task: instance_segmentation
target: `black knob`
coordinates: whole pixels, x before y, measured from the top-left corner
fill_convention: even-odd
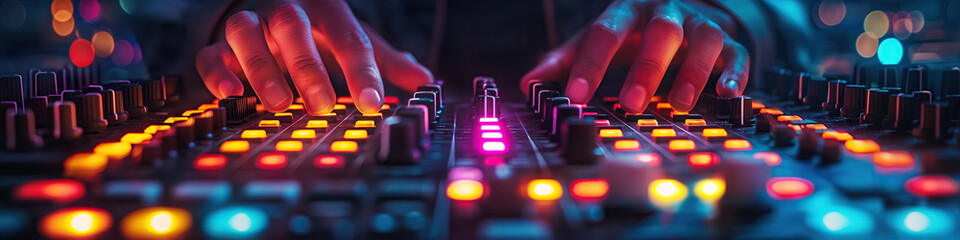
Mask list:
[[[933,100],[933,96],[931,92],[929,91],[915,91],[911,93],[914,97],[918,108],[919,110],[919,105],[923,103],[932,102]]]
[[[554,108],[558,106],[570,104],[569,98],[565,97],[553,97],[542,100],[540,111],[540,119],[549,130],[550,123],[552,123],[553,112]]]
[[[478,76],[473,79],[473,90],[472,88],[473,95],[482,95],[483,88],[491,87],[495,88],[497,87],[495,82],[493,78],[488,77]]]
[[[52,72],[46,72],[42,71],[34,74],[34,87],[33,91],[35,96],[43,96],[57,94],[59,93],[56,73]]]
[[[37,128],[45,128],[48,124],[49,119],[48,98],[45,96],[36,96],[25,99],[25,108],[33,110],[35,122]]]
[[[132,83],[122,82],[115,84],[113,90],[119,91],[121,93],[125,110],[128,111],[131,118],[141,118],[145,116],[147,111],[144,105],[143,100],[143,90],[141,85]]]
[[[738,154],[723,154],[719,166],[719,173],[724,180],[726,185],[725,193],[717,204],[720,214],[716,217],[722,222],[728,222],[735,221],[734,219],[754,218],[770,211],[772,207],[764,198],[764,191],[766,184],[771,176],[771,168],[767,163],[748,154]]]
[[[796,131],[792,128],[784,124],[774,124],[772,132],[772,137],[774,141],[775,146],[781,147],[793,145],[793,141],[796,136]]]
[[[164,81],[161,77],[161,79],[149,80],[142,81],[141,83],[143,87],[143,102],[146,107],[151,111],[160,111],[164,107],[166,103],[166,99],[167,95]]]
[[[761,113],[757,118],[755,126],[755,131],[758,133],[767,133],[773,131],[773,127],[776,121],[777,116],[767,113]]]
[[[15,102],[19,106],[23,106],[24,103],[23,98],[23,94],[22,79],[21,75],[7,75],[3,76],[0,76],[0,101],[8,101]]]
[[[821,154],[821,158],[820,165],[826,165],[835,164],[840,162],[842,154],[842,142],[835,138],[824,138],[823,141]]]
[[[426,107],[427,111],[428,122],[432,125],[436,122],[436,114],[434,114],[436,111],[434,107],[436,106],[433,101],[434,100],[428,99],[416,98],[412,98],[408,100],[408,106],[419,105]]]
[[[592,164],[596,163],[599,157],[597,149],[598,148],[597,141],[597,128],[592,118],[582,118],[568,117],[560,127],[560,150],[562,155],[568,164]]]
[[[107,120],[109,124],[118,124],[124,122],[128,119],[128,114],[125,112],[119,112],[116,106],[117,99],[116,92],[112,90],[107,89],[99,92],[102,97],[103,117]]]
[[[540,95],[541,91],[552,90],[556,91],[558,88],[551,83],[547,82],[534,81],[530,83],[529,88],[530,94],[528,102],[528,106],[537,112],[539,106],[537,101],[539,100]]]
[[[501,107],[500,98],[496,96],[488,95],[481,95],[476,97],[474,104],[475,115],[479,118],[501,118]]]
[[[849,120],[859,121],[860,116],[864,109],[864,103],[866,100],[866,96],[867,90],[865,86],[861,85],[847,85],[845,88],[843,106],[841,110],[841,115],[845,118]]]
[[[834,80],[828,82],[827,99],[822,105],[823,109],[830,112],[834,114],[838,113],[838,110],[842,108],[844,99],[844,95],[845,89],[847,82],[843,80]]]
[[[749,97],[736,97],[730,99],[730,115],[729,122],[735,126],[740,127],[749,126],[753,123],[754,115],[753,116],[752,99]]]
[[[889,100],[888,107],[887,117],[884,121],[884,128],[893,129],[899,131],[907,131],[914,126],[913,122],[915,119],[917,109],[914,105],[914,96],[910,94],[902,94],[891,95]]]
[[[407,118],[403,118],[395,116],[391,116],[384,120],[380,137],[381,139],[377,157],[379,164],[398,165],[414,165],[419,163],[422,156],[421,148],[419,147],[418,130],[415,121]]]
[[[733,106],[732,99],[728,98],[716,97],[717,98],[712,98],[710,110],[711,108],[713,111],[713,115],[719,120],[731,120],[733,114],[732,110]]]
[[[438,97],[436,93],[431,91],[418,91],[413,94],[413,98],[428,99],[432,101],[434,106],[431,109],[435,110],[432,113],[436,115],[434,116],[439,116],[441,113],[439,102],[437,101]]]
[[[214,119],[212,111],[206,111],[202,113],[197,113],[190,116],[194,121],[194,134],[197,140],[201,140],[212,139],[214,135]]]
[[[29,109],[25,109],[24,111],[7,110],[5,114],[5,127],[7,130],[5,138],[7,139],[6,144],[6,149],[11,150],[26,151],[39,149],[43,146],[43,142],[41,138],[37,136],[36,131],[33,111]]]
[[[216,134],[226,130],[227,122],[226,109],[222,107],[215,108],[211,108],[206,110],[206,111],[211,113],[212,119],[212,129],[214,134]]]
[[[426,85],[420,86],[417,89],[418,92],[423,91],[430,91],[435,93],[436,97],[436,102],[439,108],[444,108],[443,101],[442,102],[443,97],[442,90],[441,86],[437,84],[424,84]]]
[[[255,109],[255,97],[253,102],[251,102],[251,97],[237,96],[232,96],[219,100],[218,105],[225,109],[227,123],[238,123],[242,122],[249,116],[254,114],[256,110]]]
[[[80,138],[83,133],[83,129],[77,127],[76,108],[74,103],[69,101],[64,102],[58,101],[50,105],[50,121],[51,127],[47,132],[48,136],[53,139],[68,140],[72,140]]]
[[[415,105],[413,106],[403,106],[398,108],[395,114],[395,116],[412,121],[416,130],[416,140],[421,149],[428,150],[429,148],[429,120],[427,116],[427,107],[419,105]]]
[[[83,93],[98,93],[103,90],[103,87],[99,85],[89,85],[87,86],[82,88],[81,91]]]
[[[853,80],[854,81],[849,84],[861,85],[870,86],[870,79],[867,72],[868,68],[859,64],[855,67],[856,70],[854,74],[855,74]]]
[[[822,106],[822,103],[826,100],[827,90],[827,81],[822,77],[811,77],[808,82],[807,87],[807,91],[803,101],[806,105],[818,107]]]
[[[181,119],[176,120],[172,123],[168,123],[171,125],[171,129],[174,129],[176,133],[176,147],[183,149],[192,148],[195,144],[196,135],[195,124],[195,120],[191,118]]]
[[[541,110],[543,109],[544,102],[550,98],[557,97],[561,96],[559,91],[551,90],[541,90],[538,94],[536,99],[535,101],[534,112],[540,114],[542,114]]]
[[[8,137],[7,136],[8,133],[6,113],[9,111],[16,113],[17,109],[17,103],[12,101],[0,101],[0,149],[6,149],[7,145],[6,141]],[[12,132],[9,134],[13,134]]]
[[[878,76],[878,85],[882,87],[901,87],[896,73],[896,69],[889,67],[885,67],[880,70]]]
[[[870,89],[867,93],[867,99],[865,113],[862,115],[861,122],[873,126],[881,126],[883,118],[886,116],[886,112],[888,109],[889,98],[890,94],[887,90],[879,89]]]
[[[553,135],[557,135],[559,132],[562,125],[567,121],[574,118],[578,119],[582,117],[583,110],[580,106],[567,104],[561,104],[561,105],[554,107],[552,111],[553,113],[551,117],[550,132]]]
[[[813,156],[817,154],[820,143],[821,134],[818,134],[815,129],[809,128],[803,128],[800,133],[798,137],[798,153],[797,155],[799,159],[809,159]]]
[[[499,89],[497,88],[487,87],[489,88],[483,88],[483,91],[480,92],[484,95],[493,96],[498,96],[499,98]]]
[[[890,95],[894,95],[902,93],[904,93],[901,88],[897,87],[884,87],[880,89],[886,90],[888,91]]]
[[[168,75],[160,77],[165,85],[166,101],[168,103],[175,103],[179,101],[181,91],[180,89],[182,77],[173,75]]]
[[[948,117],[951,121],[956,122],[960,116],[960,95],[945,95],[947,96],[943,96],[943,99],[947,104],[948,109],[947,113]]]
[[[75,97],[73,100],[77,106],[77,116],[79,124],[84,130],[85,133],[97,133],[105,129],[108,123],[103,117],[102,98],[99,93],[88,93]]]
[[[954,67],[943,71],[941,82],[941,96],[954,95],[960,94],[960,67]]]
[[[928,102],[922,104],[919,125],[913,132],[914,136],[930,141],[942,141],[951,137],[951,134],[949,130],[951,125],[948,117],[946,104],[933,102]]]
[[[792,83],[793,91],[791,95],[797,102],[802,103],[804,99],[807,95],[808,88],[808,84],[811,78],[811,76],[807,73],[800,73],[793,77]]]
[[[906,74],[906,81],[905,88],[906,92],[922,91],[926,90],[927,82],[927,71],[925,67],[921,66],[915,66],[907,69]]]

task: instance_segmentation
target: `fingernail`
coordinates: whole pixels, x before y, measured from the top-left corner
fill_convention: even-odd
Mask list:
[[[313,87],[307,91],[307,106],[310,110],[308,113],[315,115],[321,114],[329,112],[332,108],[333,99],[326,90],[318,87]]]
[[[648,97],[646,89],[640,86],[634,86],[629,88],[628,88],[626,92],[621,96],[621,100],[620,104],[625,110],[629,112],[638,113],[643,112],[644,106],[648,100]]]
[[[589,85],[586,79],[582,78],[577,78],[567,86],[566,94],[572,102],[577,103],[586,103],[590,97],[587,92],[589,91]]]
[[[357,101],[358,110],[361,110],[361,112],[368,113],[363,111],[365,107],[370,109],[369,110],[373,112],[377,112],[382,105],[380,94],[379,95],[378,91],[372,88],[366,88],[361,91]]]
[[[261,102],[268,106],[268,110],[275,111],[281,111],[289,107],[292,97],[292,93],[282,85],[275,82],[268,82],[263,88],[263,93],[259,94]]]
[[[681,111],[688,111],[692,108],[695,103],[697,94],[693,85],[688,83],[682,83],[672,92],[676,95],[671,97],[669,101],[675,108]]]
[[[720,91],[717,92],[721,94],[721,96],[728,97],[737,97],[733,95],[738,95],[737,91],[738,92],[740,88],[739,86],[739,82],[734,79],[724,79],[726,80],[720,82]]]
[[[238,89],[237,85],[231,81],[221,81],[218,85],[218,90],[222,96],[223,97],[227,97],[235,95],[242,95],[242,89]]]

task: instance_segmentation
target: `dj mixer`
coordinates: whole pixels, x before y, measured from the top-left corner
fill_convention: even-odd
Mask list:
[[[283,113],[264,112],[254,96],[236,96],[199,104],[179,113],[166,110],[180,80],[176,76],[134,81],[103,81],[62,72],[38,71],[26,78],[13,74],[0,78],[4,113],[0,166],[0,234],[5,238],[102,239],[297,238],[320,239],[543,239],[694,238],[947,238],[957,234],[960,157],[952,134],[960,107],[960,69],[917,66],[903,68],[861,66],[853,78],[827,78],[780,69],[768,71],[768,78],[782,83],[748,97],[726,98],[705,95],[693,112],[678,112],[657,96],[644,113],[625,113],[615,97],[602,97],[587,105],[572,104],[553,83],[534,81],[526,102],[501,101],[496,80],[477,76],[471,98],[446,97],[441,84],[427,84],[405,97],[387,97],[379,114],[358,113],[350,97],[340,97],[332,113],[316,116],[306,115],[299,100]],[[927,81],[928,76],[943,74],[938,81]]]

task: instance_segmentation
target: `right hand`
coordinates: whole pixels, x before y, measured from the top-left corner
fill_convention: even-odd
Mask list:
[[[432,74],[408,53],[393,49],[385,40],[358,22],[345,2],[341,0],[280,0],[264,2],[256,11],[240,11],[228,18],[225,25],[225,34],[219,41],[200,50],[196,57],[197,69],[209,91],[218,98],[244,94],[241,79],[248,81],[262,102],[265,109],[272,112],[284,111],[289,107],[294,97],[284,77],[284,73],[288,72],[296,88],[304,100],[306,113],[316,115],[332,111],[336,101],[336,96],[323,60],[338,65],[343,72],[351,95],[358,110],[363,113],[377,113],[383,104],[384,92],[381,74],[402,89],[412,92],[419,86],[433,81]]]

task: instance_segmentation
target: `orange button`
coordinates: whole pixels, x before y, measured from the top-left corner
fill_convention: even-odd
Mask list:
[[[763,108],[765,109],[761,109],[760,112],[762,114],[768,114],[776,116],[778,115],[782,115],[784,114],[780,109],[774,108]]]
[[[347,96],[341,96],[337,98],[336,102],[339,104],[353,104],[354,102],[352,98]]]
[[[714,153],[704,152],[700,152],[696,153],[692,153],[688,155],[688,163],[693,167],[699,168],[715,166],[719,163],[719,159],[718,155]]]
[[[676,132],[674,129],[670,128],[662,128],[658,129],[654,129],[651,134],[654,137],[677,137]]]
[[[221,169],[226,166],[227,162],[227,156],[222,154],[203,154],[199,156],[194,160],[194,168],[198,170],[214,170]]]
[[[331,142],[330,150],[331,152],[338,153],[353,153],[357,152],[358,148],[358,144],[354,141],[349,141],[342,140],[338,141],[334,141],[332,144]]]
[[[839,141],[844,142],[853,139],[853,136],[850,134],[845,132],[833,131],[824,131],[822,135],[823,140],[824,139],[835,139]]]
[[[328,122],[325,120],[309,120],[307,123],[306,127],[309,128],[327,128],[328,126]]]
[[[302,110],[304,109],[304,105],[300,104],[292,104],[286,109],[289,110]]]
[[[205,111],[209,109],[219,108],[219,105],[217,104],[202,104],[196,109],[198,110]]]
[[[767,190],[769,195],[775,199],[784,200],[801,199],[813,193],[814,189],[813,183],[805,179],[793,177],[776,177],[770,179],[767,183]]]
[[[658,102],[656,106],[656,109],[660,110],[663,109],[672,109],[672,107],[670,103],[662,102]]]
[[[38,223],[39,232],[46,238],[55,239],[97,239],[97,236],[108,230],[112,225],[113,220],[109,212],[99,208],[79,207],[72,207],[58,210],[44,216]]]
[[[371,113],[367,114],[367,113],[361,115],[362,117],[367,118],[377,118],[381,120],[383,119],[383,114],[378,112],[379,113]]]
[[[256,163],[256,167],[260,169],[278,169],[282,168],[286,166],[288,161],[287,155],[283,153],[264,153],[259,156]]]
[[[777,117],[777,121],[782,122],[798,121],[802,121],[803,119],[798,116],[794,115],[782,115]]]
[[[121,137],[121,142],[123,142],[131,144],[140,144],[148,141],[152,139],[152,135],[147,133],[127,133]]]
[[[127,157],[131,153],[132,147],[130,143],[120,142],[107,142],[105,143],[100,143],[94,148],[93,152],[105,155],[111,160],[115,161],[120,160]]]
[[[367,139],[368,137],[367,131],[362,129],[349,129],[344,132],[343,138],[346,139]]]
[[[229,140],[231,141],[226,141],[222,143],[219,150],[224,153],[244,153],[250,150],[250,145],[248,141],[242,140]]]
[[[373,128],[376,126],[375,121],[369,120],[357,120],[354,125],[355,127],[360,128]],[[383,105],[386,106],[390,106],[388,105]]]
[[[204,112],[205,111],[201,110],[197,109],[199,110],[190,110],[184,111],[181,115],[184,117],[188,117],[194,114],[200,114]]]
[[[659,154],[653,153],[642,153],[637,155],[636,154],[635,159],[639,162],[647,164],[651,166],[659,166],[661,162],[661,157]]]
[[[281,152],[299,152],[303,150],[303,144],[301,141],[295,140],[282,140],[277,142],[275,146],[275,150]]]
[[[742,139],[729,139],[725,141],[724,142],[724,149],[732,151],[737,150],[751,150],[752,146],[750,142],[746,140]]]
[[[624,139],[620,139],[622,140],[616,140],[614,144],[614,150],[621,151],[631,151],[638,150],[640,149],[640,145],[638,141],[636,140]]]
[[[339,168],[345,165],[345,161],[343,156],[331,154],[327,154],[318,156],[314,159],[314,163],[315,167],[320,168]]]
[[[294,130],[291,134],[291,138],[296,139],[307,139],[312,140],[316,138],[316,131],[312,129],[297,129],[299,130]]]
[[[753,158],[756,159],[762,160],[766,163],[771,166],[775,166],[779,165],[782,161],[782,159],[780,155],[774,152],[758,152],[753,155]]]
[[[476,200],[482,197],[484,193],[484,188],[483,184],[476,180],[468,179],[459,179],[461,180],[456,180],[449,183],[446,192],[448,197],[453,200],[465,201],[469,201]]]
[[[828,128],[823,124],[808,124],[803,126],[806,128],[808,128],[816,130],[827,130]]]
[[[686,119],[685,121],[685,125],[688,126],[704,126],[706,125],[706,121],[702,119]]]
[[[574,198],[582,200],[592,200],[601,199],[607,195],[609,188],[607,181],[603,179],[579,179],[573,181],[571,188],[571,193]]]
[[[165,131],[170,129],[171,127],[168,125],[150,125],[142,132],[149,134],[156,134],[156,132],[161,131]]]
[[[334,108],[332,109],[335,110],[344,110],[346,109],[346,105],[342,104],[335,104]]]
[[[45,179],[43,180],[36,180],[22,184],[13,191],[13,198],[17,200],[28,201],[49,201],[57,203],[67,203],[72,202],[81,198],[85,195],[85,188],[83,184],[78,181],[65,179]]]
[[[243,130],[241,134],[241,138],[244,139],[263,139],[267,138],[267,134],[265,130],[255,129],[250,129],[246,130]]]
[[[190,119],[187,117],[167,117],[169,118],[165,119],[163,123],[168,124],[174,123],[182,121],[187,121]]]
[[[108,158],[106,155],[95,153],[76,153],[67,158],[64,162],[64,174],[68,176],[87,177],[97,175],[105,169],[108,163]]]
[[[872,140],[858,139],[854,139],[852,140],[846,141],[845,146],[848,150],[854,153],[873,153],[881,150],[879,144]]]
[[[671,140],[668,145],[668,149],[672,151],[691,151],[696,149],[696,145],[694,141],[687,139],[674,139],[676,140]]]
[[[599,133],[599,137],[604,138],[618,138],[623,137],[623,134],[621,129],[600,129]]]
[[[755,101],[753,101],[752,104],[752,109],[764,109],[766,106],[762,103]]]
[[[877,166],[887,168],[910,168],[914,167],[915,163],[915,158],[911,153],[904,151],[892,151],[888,152],[884,151],[880,151],[873,154],[872,158],[872,162]]]
[[[258,127],[264,128],[271,127],[279,127],[280,125],[280,121],[278,120],[262,120],[258,123]]]
[[[637,121],[637,125],[641,127],[654,127],[659,125],[658,121],[654,119],[640,119]]]
[[[726,130],[721,128],[708,128],[704,129],[701,135],[705,138],[716,137],[727,137],[727,135],[728,135]]]
[[[381,111],[389,110],[390,109],[390,105],[385,104],[380,108],[380,112]]]

